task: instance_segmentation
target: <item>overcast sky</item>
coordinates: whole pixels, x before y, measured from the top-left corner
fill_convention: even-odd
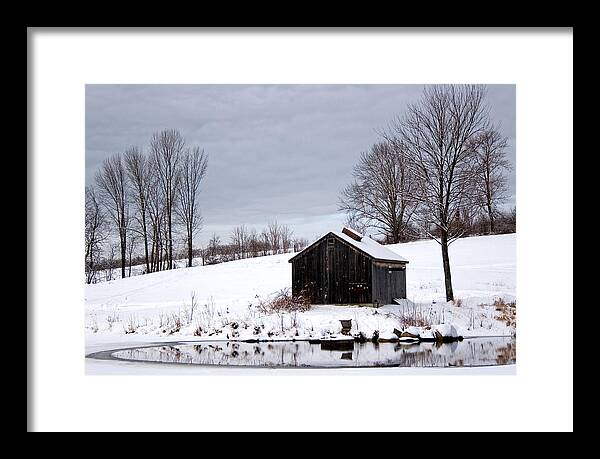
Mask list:
[[[209,154],[208,171],[200,192],[200,202],[204,225],[200,238],[203,243],[215,232],[225,239],[233,226],[242,224],[259,229],[272,219],[291,225],[296,235],[311,240],[328,231],[341,229],[345,217],[337,211],[339,191],[351,181],[351,171],[360,154],[378,140],[377,130],[385,127],[390,120],[401,114],[408,103],[417,101],[423,89],[423,85],[86,85],[86,183],[92,184],[97,170],[106,157],[135,145],[146,149],[153,132],[168,128],[179,129],[189,145],[198,145]],[[515,164],[515,85],[489,85],[487,98],[493,120],[501,125],[503,134],[509,138],[508,158]],[[511,199],[508,205],[513,205],[515,196],[515,172],[514,167],[509,180]]]

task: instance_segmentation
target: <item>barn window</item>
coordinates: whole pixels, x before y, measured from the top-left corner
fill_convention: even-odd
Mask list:
[[[329,237],[327,241],[328,246],[333,246],[335,241],[333,237]]]

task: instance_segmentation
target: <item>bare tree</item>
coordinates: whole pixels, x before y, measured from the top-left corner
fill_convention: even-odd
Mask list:
[[[485,92],[481,86],[463,85],[436,86],[425,89],[422,99],[417,103],[409,105],[406,115],[401,119],[394,122],[393,129],[411,158],[411,170],[420,183],[419,192],[414,195],[420,206],[419,213],[421,226],[441,245],[447,302],[453,300],[453,294],[448,246],[457,238],[464,234],[464,229],[455,223],[459,213],[476,205],[476,194],[474,189],[477,167],[475,155],[470,145],[474,138],[489,129],[489,115],[484,102]]]
[[[180,170],[179,166],[185,147],[185,142],[181,134],[177,130],[167,129],[153,135],[150,144],[150,149],[155,169],[164,200],[164,208],[166,216],[167,256],[167,269],[173,269],[173,218],[175,209],[177,189],[179,184],[179,174]]]
[[[256,257],[260,255],[261,242],[258,234],[255,228],[252,228],[249,232],[247,239],[248,239],[248,250],[251,257]]]
[[[147,273],[151,272],[149,252],[148,223],[148,205],[151,183],[151,173],[149,169],[149,162],[137,147],[132,147],[124,153],[124,161],[126,168],[130,185],[132,189],[131,195],[137,210],[136,217],[141,233],[143,240],[146,269]]]
[[[357,212],[346,210],[346,219],[344,225],[348,227],[353,229],[358,232],[364,234],[369,230],[363,219],[359,216]]]
[[[234,247],[235,252],[239,258],[245,258],[246,253],[248,250],[248,231],[245,225],[240,225],[233,228],[231,233],[230,240],[231,243]]]
[[[127,174],[119,153],[105,160],[101,168],[96,175],[96,181],[102,202],[116,227],[119,239],[121,259],[121,277],[125,279],[127,232],[129,221],[127,191]]]
[[[288,252],[292,246],[292,242],[293,232],[289,226],[285,225],[281,225],[279,230],[280,234],[281,243],[281,247],[284,253]]]
[[[304,238],[297,238],[293,240],[293,250],[294,252],[298,252],[302,250],[308,246],[309,244],[308,240]]]
[[[151,242],[150,249],[150,268],[147,272],[153,272],[161,269],[163,241],[162,237],[165,218],[165,205],[162,188],[160,184],[154,161],[151,156],[149,160],[148,178],[149,184],[148,200],[147,203],[148,221],[150,226],[149,230],[149,234]]]
[[[270,239],[270,234],[268,228],[266,228],[261,231],[260,235],[260,239],[262,248],[262,252],[263,256],[266,256],[271,248]]]
[[[512,207],[510,210],[503,212],[498,211],[498,216],[495,218],[496,232],[502,234],[508,233],[512,233],[516,232],[516,207]]]
[[[101,253],[101,246],[106,239],[106,217],[100,205],[95,189],[91,186],[86,186],[85,195],[85,258],[86,282],[91,283],[95,281],[96,273],[96,265]]]
[[[477,164],[477,174],[476,185],[478,193],[479,203],[482,208],[487,213],[489,224],[489,231],[492,235],[495,231],[494,223],[498,209],[498,205],[506,201],[507,183],[506,172],[511,169],[511,165],[506,156],[507,138],[502,136],[498,130],[493,129],[483,132],[472,139],[472,147],[476,152],[475,157]]]
[[[220,253],[221,245],[221,241],[219,236],[215,233],[214,233],[209,241],[207,251],[208,249],[207,264],[213,264],[218,262],[218,257]]]
[[[138,240],[138,236],[135,234],[129,231],[127,248],[128,256],[128,277],[131,277],[132,269],[132,258],[136,248]]]
[[[280,227],[277,221],[274,220],[269,223],[267,227],[268,241],[273,254],[279,253],[281,242],[281,236]]]
[[[418,205],[416,198],[418,184],[416,175],[410,173],[410,159],[402,142],[393,137],[373,145],[370,151],[362,154],[358,163],[353,170],[354,181],[342,191],[340,199],[339,209],[347,212],[351,221],[363,231],[367,228],[373,228],[383,235],[387,242],[398,243],[408,238],[407,229],[410,221]]]
[[[105,261],[106,261],[106,269],[105,280],[109,281],[113,279],[113,268],[115,260],[115,254],[118,248],[113,244],[111,244],[108,251],[108,255]]]
[[[200,215],[198,201],[198,194],[200,185],[206,173],[208,158],[206,154],[197,147],[186,150],[181,160],[180,172],[179,176],[180,183],[177,189],[179,201],[176,210],[178,216],[185,228],[185,236],[187,249],[188,267],[192,267],[193,249],[193,238],[201,226],[202,221]]]

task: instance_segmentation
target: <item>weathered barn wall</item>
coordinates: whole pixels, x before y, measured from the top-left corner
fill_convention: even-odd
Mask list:
[[[373,293],[373,301],[376,301],[380,304],[392,304],[394,298],[406,298],[406,271],[404,266],[400,264],[394,264],[383,262],[372,262]]]
[[[333,245],[328,241],[327,258],[329,265],[329,302],[334,304],[339,303],[371,303],[371,278],[372,274],[370,258],[335,237],[330,236],[333,240]]]
[[[322,242],[307,250],[300,256],[295,259],[292,264],[292,292],[294,296],[298,296],[305,293],[313,304],[324,304],[326,295],[325,289],[326,279],[326,270],[324,262],[325,261],[326,245]]]
[[[359,303],[371,303],[371,281],[372,271],[370,258],[350,246],[336,237],[330,234],[292,262],[292,290],[294,295],[299,295],[304,289],[316,304]]]

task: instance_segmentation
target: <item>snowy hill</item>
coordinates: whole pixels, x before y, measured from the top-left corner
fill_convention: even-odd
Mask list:
[[[391,333],[403,308],[419,308],[420,312],[441,321],[454,323],[465,336],[476,335],[508,334],[513,331],[494,318],[493,300],[501,298],[507,302],[515,300],[516,290],[516,234],[460,238],[449,247],[455,298],[461,300],[461,308],[445,302],[443,274],[439,244],[434,241],[422,241],[386,246],[410,261],[407,270],[407,301],[405,305],[388,305],[378,309],[335,306],[315,306],[309,311],[301,314],[284,327],[279,327],[281,318],[259,315],[250,305],[291,285],[291,264],[287,262],[293,253],[234,261],[215,265],[179,269],[89,285],[85,289],[86,329],[89,335],[109,334],[113,337],[129,331],[138,335],[192,337],[200,322],[210,320],[214,322],[211,326],[220,330],[223,336],[211,335],[225,340],[227,324],[236,321],[244,323],[247,331],[259,322],[263,329],[281,337],[312,335],[336,332],[340,318],[353,318],[363,332],[370,333],[376,329],[382,333]],[[198,304],[195,314],[176,329],[164,325],[177,316],[189,316],[192,291]],[[280,333],[279,328],[287,329]]]

